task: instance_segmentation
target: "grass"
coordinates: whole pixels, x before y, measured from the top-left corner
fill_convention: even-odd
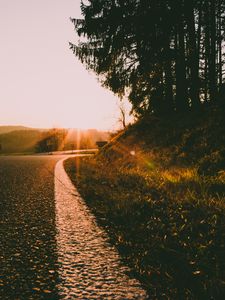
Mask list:
[[[98,223],[105,228],[109,235],[112,243],[116,246],[124,262],[131,267],[132,275],[138,278],[146,289],[151,299],[225,299],[225,201],[225,173],[223,166],[222,154],[224,150],[223,142],[218,146],[212,136],[215,131],[201,124],[192,132],[188,128],[188,138],[193,144],[193,149],[183,147],[187,142],[187,129],[173,130],[166,125],[158,125],[150,132],[146,129],[147,125],[142,122],[133,126],[125,132],[114,138],[110,144],[94,157],[87,158],[74,158],[66,161],[65,166],[68,173],[88,205],[96,216]],[[203,138],[196,139],[196,145],[193,138],[200,129],[205,133]],[[221,131],[220,140],[225,139]],[[211,125],[216,123],[211,120]],[[211,131],[212,135],[207,133]]]
[[[225,209],[223,200],[224,194],[215,187],[224,185],[225,178],[224,173],[215,178],[203,178],[197,174],[195,170],[185,169],[158,170],[144,171],[134,167],[126,168],[120,165],[108,165],[100,160],[92,158],[82,158],[79,162],[79,173],[77,173],[77,163],[72,158],[65,163],[66,168],[81,194],[96,216],[100,225],[105,227],[110,236],[112,243],[116,245],[123,258],[131,267],[134,273],[141,281],[152,297],[161,298],[164,294],[170,299],[208,299],[212,298],[219,299],[224,291],[224,241]]]

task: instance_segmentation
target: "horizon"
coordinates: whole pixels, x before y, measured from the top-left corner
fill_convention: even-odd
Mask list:
[[[109,132],[113,131],[113,129],[109,130],[105,129],[91,128],[87,128],[69,127],[35,127],[23,125],[17,124],[10,124],[4,125],[0,124],[0,128],[7,127],[19,127],[27,129],[42,130],[50,130],[54,129],[61,130],[77,130],[82,131],[95,130],[101,132]]]

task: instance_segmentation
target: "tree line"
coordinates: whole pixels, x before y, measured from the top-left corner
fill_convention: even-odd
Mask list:
[[[225,0],[88,0],[81,3],[83,19],[71,19],[80,38],[77,44],[69,44],[74,53],[88,69],[93,71],[97,74],[102,85],[110,89],[121,98],[127,97],[132,104],[133,112],[138,116],[148,115],[153,113],[170,115],[174,113],[200,110],[205,104],[224,106],[225,98],[225,86],[224,82],[225,70]]]
[[[99,131],[94,129],[85,130],[71,129],[67,129],[53,128],[43,132],[38,140],[35,145],[35,152],[39,153],[46,152],[61,151],[81,149],[89,149],[96,148],[96,142],[103,140],[108,140],[108,133],[103,131]]]

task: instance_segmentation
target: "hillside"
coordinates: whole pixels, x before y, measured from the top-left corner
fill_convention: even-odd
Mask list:
[[[33,130],[33,129],[28,127],[22,126],[14,126],[11,125],[7,126],[0,126],[0,134],[3,134],[8,133],[14,131],[29,130]]]
[[[221,109],[215,109],[212,111],[204,111],[194,114],[180,115],[168,118],[161,119],[154,116],[150,118],[140,120],[135,124],[131,126],[125,131],[120,133],[112,139],[111,143],[106,146],[102,152],[101,155],[111,161],[121,160],[121,163],[126,164],[130,159],[129,151],[135,151],[135,156],[136,162],[140,163],[143,159],[152,161],[153,164],[165,168],[172,166],[186,166],[195,168],[200,173],[206,175],[215,175],[220,171],[225,170],[225,118],[224,120],[225,111]]]
[[[77,170],[73,158],[65,163],[66,170],[77,187],[87,204],[96,216],[98,222],[108,233],[112,242],[117,248],[126,263],[131,267],[132,275],[138,278],[147,290],[151,299],[221,299],[225,296],[224,271],[225,235],[224,231],[225,221],[225,137],[224,111],[215,109],[211,112],[206,110],[198,114],[178,116],[165,120],[155,117],[141,120],[113,137],[111,141],[96,157],[79,159],[79,170]]]
[[[40,140],[41,136],[41,131],[39,130],[30,130],[32,129],[26,130],[21,130],[17,129],[17,130],[9,132],[2,134],[0,134],[0,141],[1,149],[0,153],[8,154],[11,153],[22,153],[35,152],[35,147],[38,141]]]

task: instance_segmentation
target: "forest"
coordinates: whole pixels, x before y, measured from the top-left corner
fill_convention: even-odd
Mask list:
[[[127,97],[132,105],[132,112],[138,117],[155,114],[167,117],[171,115],[201,110],[205,107],[211,107],[215,106],[224,107],[225,103],[224,65],[225,61],[225,0],[220,0],[104,0],[89,0],[81,3],[81,7],[83,15],[83,19],[71,19],[80,40],[77,44],[70,43],[70,47],[74,53],[87,68],[97,74],[101,84],[122,98]]]

